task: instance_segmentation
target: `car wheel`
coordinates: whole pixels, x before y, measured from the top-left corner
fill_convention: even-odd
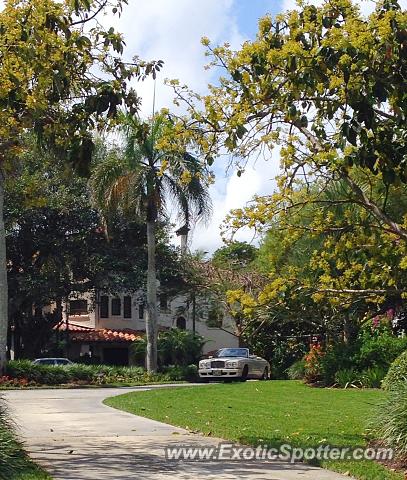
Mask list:
[[[266,367],[264,371],[262,377],[261,375],[261,380],[268,380],[269,378],[268,367]]]
[[[248,374],[248,367],[246,364],[243,369],[242,374],[240,378],[241,381],[244,382],[247,380]]]

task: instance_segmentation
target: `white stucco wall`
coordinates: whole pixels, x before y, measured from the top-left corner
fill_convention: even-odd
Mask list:
[[[94,305],[93,296],[88,295],[81,298],[87,298],[88,302],[89,314],[85,316],[69,316],[69,321],[74,324],[96,328],[119,329],[129,329],[141,331],[145,331],[145,318],[139,318],[139,306],[142,301],[140,294],[132,294],[132,307],[131,318],[124,318],[123,314],[124,298],[125,295],[119,295],[121,302],[121,315],[112,316],[111,309],[111,301],[113,297],[109,295],[109,318],[100,318],[100,309],[98,304]],[[205,316],[205,302],[200,305],[199,312],[196,316],[196,332],[205,338],[206,342],[203,350],[204,353],[224,347],[234,347],[238,346],[238,339],[233,334],[235,326],[233,320],[229,316],[225,315],[221,328],[208,327]],[[177,326],[177,318],[184,317],[186,322],[186,329],[192,331],[193,327],[192,312],[185,296],[182,295],[168,299],[167,309],[159,309],[159,326],[169,328],[173,328]]]

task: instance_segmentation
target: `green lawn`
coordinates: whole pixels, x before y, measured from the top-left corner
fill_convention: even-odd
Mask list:
[[[14,474],[10,477],[10,476],[4,477],[8,480],[52,480],[50,476],[43,470],[39,467],[34,464],[29,460],[27,458],[26,466],[19,470]]]
[[[214,436],[251,445],[266,444],[271,447],[286,443],[300,447],[313,447],[323,444],[347,447],[364,447],[367,441],[366,431],[367,423],[374,409],[384,397],[384,392],[377,390],[348,390],[311,388],[299,382],[287,381],[271,381],[208,385],[208,386],[173,389],[163,389],[125,394],[105,400],[105,404],[125,411]],[[344,473],[349,472],[357,478],[365,480],[402,480],[404,475],[394,473],[375,463],[366,461],[357,462],[343,461],[341,462],[323,462],[321,466]]]
[[[8,424],[3,423],[2,419],[4,419],[4,411],[0,413],[0,480],[51,480],[51,477],[31,460],[25,452],[22,446],[16,439]]]
[[[16,443],[15,447],[13,447],[15,457],[9,457],[2,463],[2,456],[0,450],[0,480],[52,480],[49,475],[29,458],[22,449],[20,445]]]

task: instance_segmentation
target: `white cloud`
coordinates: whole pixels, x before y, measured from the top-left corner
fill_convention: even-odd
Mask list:
[[[247,168],[242,176],[238,177],[236,173],[227,178],[219,176],[217,182],[211,188],[211,193],[213,204],[213,216],[208,228],[198,224],[193,233],[192,242],[192,249],[202,249],[211,253],[221,246],[220,231],[220,226],[228,213],[233,209],[243,207],[252,199],[254,195],[264,195],[272,193],[276,185],[274,180],[279,172],[279,153],[276,149],[269,160],[261,159],[249,161]],[[248,242],[259,240],[254,238],[255,231],[246,228],[238,232],[234,239]]]
[[[221,43],[227,41],[237,47],[243,42],[243,38],[239,33],[236,19],[233,13],[233,0],[207,0],[203,2],[192,2],[188,0],[157,0],[153,1],[141,0],[130,0],[121,18],[108,16],[104,23],[108,25],[113,23],[116,29],[123,33],[127,44],[126,53],[128,59],[137,54],[144,60],[164,60],[164,67],[157,80],[156,93],[156,108],[167,107],[172,107],[172,90],[162,85],[165,78],[176,78],[197,92],[205,92],[207,85],[211,78],[211,73],[203,69],[208,59],[204,56],[205,50],[200,41],[203,36],[207,36],[215,43]],[[136,85],[137,90],[143,99],[142,114],[151,115],[153,103],[153,83],[151,79]]]

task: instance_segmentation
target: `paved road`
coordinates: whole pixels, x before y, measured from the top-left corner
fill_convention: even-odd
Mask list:
[[[31,456],[49,471],[54,480],[142,480],[146,479],[165,480],[175,479],[184,480],[233,480],[237,479],[260,480],[342,480],[346,477],[308,466],[287,464],[280,462],[243,462],[239,461],[215,462],[182,462],[166,461],[164,454],[164,447],[181,444],[203,446],[217,445],[218,440],[195,435],[176,427],[115,410],[102,404],[104,398],[132,391],[146,390],[146,386],[137,388],[111,389],[40,390],[10,391],[3,393],[14,415],[21,435]]]

